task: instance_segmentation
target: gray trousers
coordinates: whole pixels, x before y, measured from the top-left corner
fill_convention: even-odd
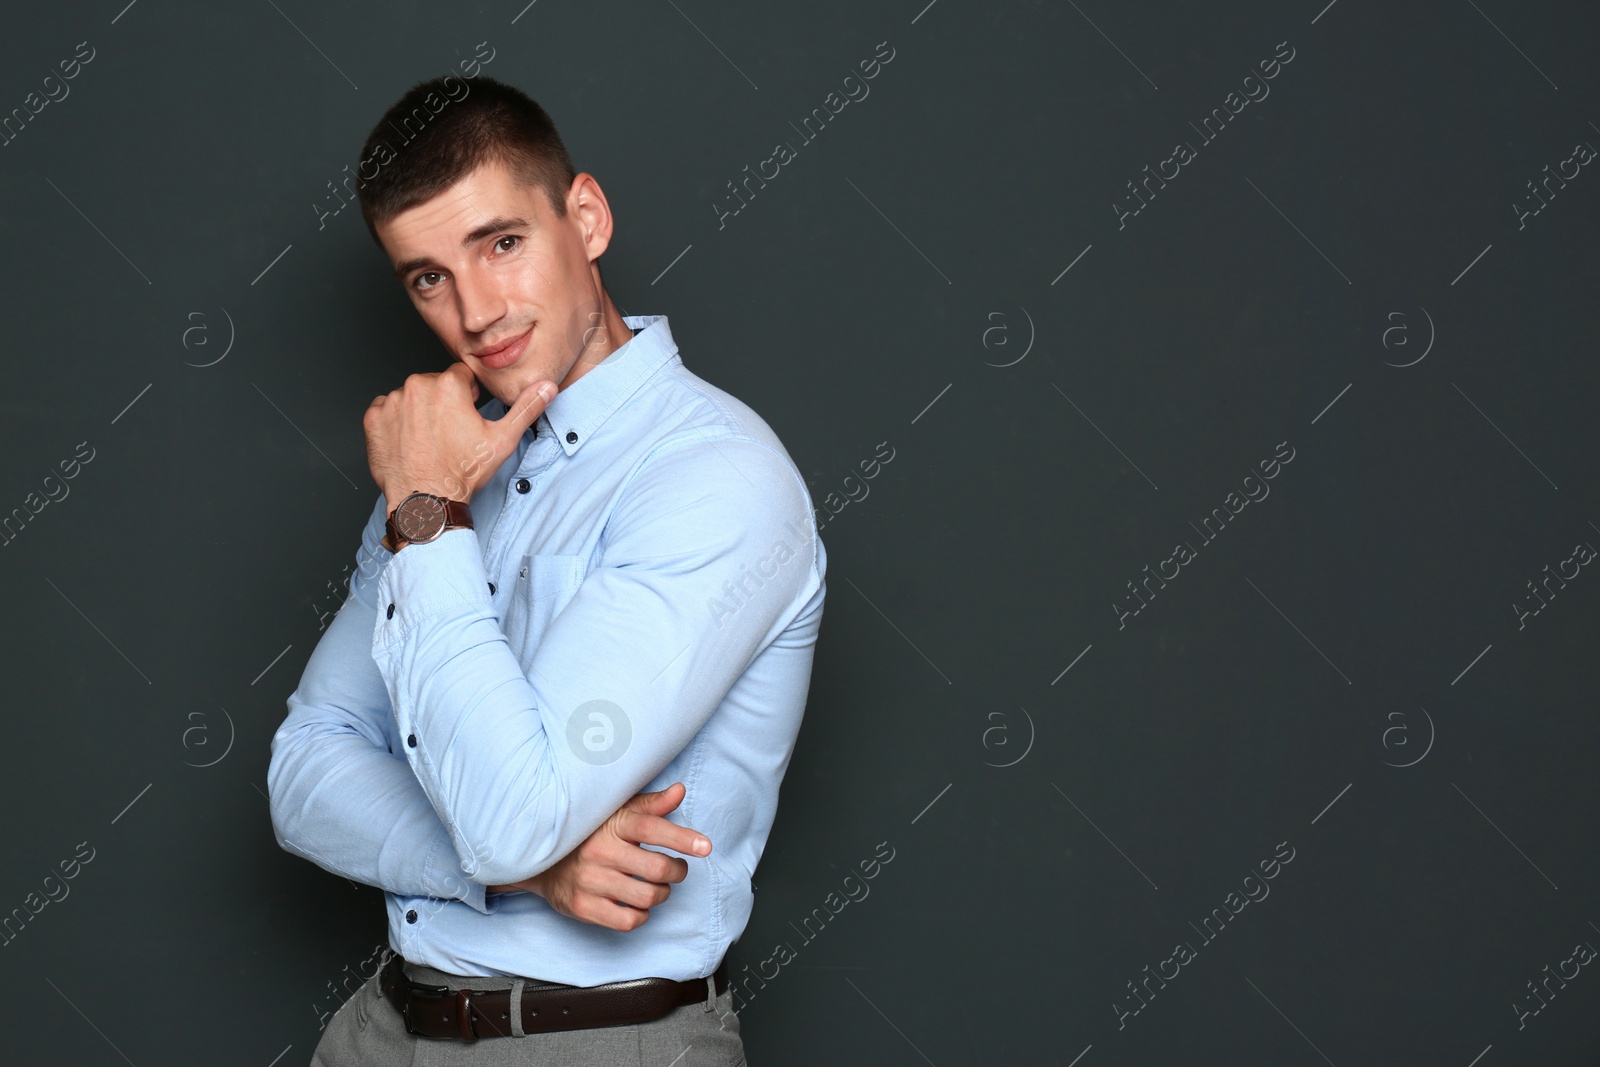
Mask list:
[[[470,1044],[455,1040],[435,1039],[408,1034],[399,1011],[382,994],[376,974],[330,1018],[311,1061],[311,1067],[589,1067],[741,1067],[746,1064],[731,983],[720,997],[708,977],[706,1000],[681,1006],[654,1021],[630,1026],[603,1027],[518,1036],[484,1038]],[[524,989],[549,988],[552,982],[455,975],[407,961],[404,971],[416,982],[455,988],[504,989],[519,981]],[[519,1018],[514,1024],[514,1034],[521,1029]]]

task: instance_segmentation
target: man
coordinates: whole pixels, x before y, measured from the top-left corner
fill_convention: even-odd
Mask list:
[[[392,958],[328,1023],[313,1064],[406,1064],[429,1041],[427,1063],[742,1065],[744,1054],[723,955],[744,930],[754,901],[749,879],[762,853],[801,720],[825,591],[826,559],[803,480],[776,435],[751,408],[685,369],[663,315],[622,317],[602,284],[599,263],[615,219],[596,179],[575,171],[548,115],[518,90],[485,77],[426,81],[409,90],[368,136],[359,195],[364,218],[411,301],[457,362],[376,399],[364,415],[370,469],[382,494],[366,526],[349,597],[314,650],[273,743],[268,787],[279,845],[333,872],[385,889]]]

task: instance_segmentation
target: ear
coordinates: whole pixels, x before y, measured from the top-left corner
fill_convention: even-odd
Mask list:
[[[568,192],[567,205],[588,258],[592,263],[608,248],[614,225],[614,218],[604,193],[596,179],[586,171],[576,176]]]

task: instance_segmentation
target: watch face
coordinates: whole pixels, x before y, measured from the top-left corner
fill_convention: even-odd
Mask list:
[[[426,542],[438,536],[442,531],[446,520],[445,501],[440,497],[423,493],[415,493],[406,498],[397,508],[394,516],[395,526],[402,538],[410,542]]]

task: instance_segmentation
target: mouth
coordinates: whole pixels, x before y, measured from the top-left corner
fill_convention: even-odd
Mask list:
[[[475,354],[485,367],[492,369],[501,369],[510,365],[518,359],[528,344],[534,327],[530,326],[526,331],[494,346],[481,350]]]

